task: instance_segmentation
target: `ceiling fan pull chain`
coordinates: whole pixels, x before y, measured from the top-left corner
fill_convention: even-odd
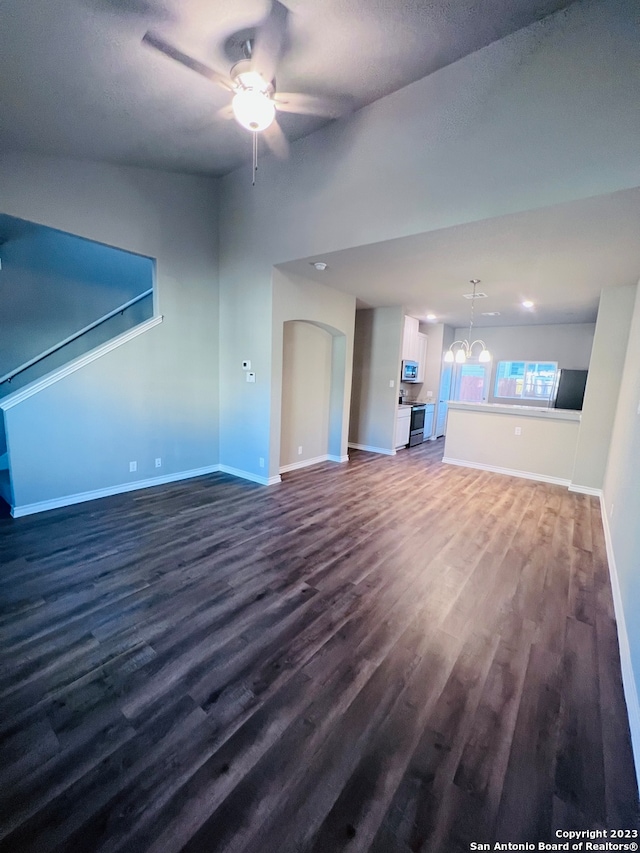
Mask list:
[[[252,172],[252,185],[255,186],[256,174],[258,166],[257,165],[258,143],[258,133],[254,131],[252,134],[253,138],[253,149]]]

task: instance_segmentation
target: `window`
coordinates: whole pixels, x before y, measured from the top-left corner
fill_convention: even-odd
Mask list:
[[[497,367],[494,393],[494,397],[547,401],[552,398],[557,370],[557,362],[499,361]]]
[[[467,363],[460,365],[455,365],[455,374],[452,399],[463,402],[482,402],[486,400],[486,396],[485,387],[489,386],[487,364]]]

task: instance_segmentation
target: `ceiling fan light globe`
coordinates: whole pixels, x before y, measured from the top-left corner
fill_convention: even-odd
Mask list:
[[[265,131],[272,123],[275,117],[275,105],[268,95],[255,89],[246,89],[238,92],[233,96],[232,107],[234,115],[239,124],[246,129],[253,132]]]

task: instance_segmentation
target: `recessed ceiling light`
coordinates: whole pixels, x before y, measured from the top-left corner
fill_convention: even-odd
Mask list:
[[[428,320],[433,320],[437,319],[435,314],[431,313],[426,316],[427,321]]]
[[[530,300],[525,300],[522,302],[522,306],[526,308],[530,308],[534,307],[534,302]]]
[[[498,311],[492,311],[488,312],[482,312],[482,316],[500,316],[500,312]]]
[[[310,262],[310,263],[316,270],[320,271],[324,271],[326,270],[328,265],[324,262],[318,261],[316,262]]]

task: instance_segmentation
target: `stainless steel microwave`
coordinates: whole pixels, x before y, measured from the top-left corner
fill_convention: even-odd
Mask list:
[[[402,360],[401,381],[406,382],[418,382],[418,362],[410,360]]]

